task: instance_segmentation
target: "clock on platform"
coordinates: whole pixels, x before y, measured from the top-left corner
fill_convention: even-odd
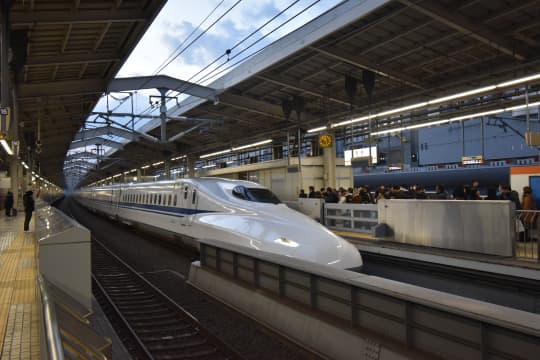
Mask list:
[[[326,135],[321,135],[319,138],[319,144],[322,148],[326,148],[332,146],[332,142],[333,140],[331,135],[325,134]]]

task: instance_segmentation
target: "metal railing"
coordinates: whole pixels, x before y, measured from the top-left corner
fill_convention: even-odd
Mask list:
[[[517,210],[515,217],[515,237],[514,241],[515,243],[515,257],[519,259],[524,259],[540,261],[540,251],[538,244],[540,237],[540,225],[539,221],[540,215],[540,210]]]
[[[323,220],[326,227],[335,230],[357,232],[362,233],[373,234],[373,229],[378,223],[378,208],[376,204],[359,204],[347,203],[343,204],[325,203]]]
[[[56,316],[55,305],[48,291],[47,282],[38,272],[37,277],[41,298],[41,306],[42,323],[44,328],[45,342],[41,342],[46,348],[49,360],[64,360],[64,351]]]

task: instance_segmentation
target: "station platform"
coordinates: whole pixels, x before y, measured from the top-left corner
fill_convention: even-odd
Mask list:
[[[34,220],[32,219],[30,226],[30,232],[23,232],[24,214],[13,217],[0,216],[0,284],[1,288],[0,297],[0,347],[1,359],[40,359],[40,305],[37,288],[37,244],[34,231]]]
[[[400,243],[383,238],[377,238],[371,235],[361,233],[342,231],[333,231],[338,235],[343,237],[355,245],[361,251],[367,251],[390,256],[402,257],[417,260],[482,271],[491,272],[508,275],[535,279],[540,281],[540,262],[535,260],[527,259],[505,257],[462,251],[457,251],[446,249],[424,246],[420,246]],[[537,243],[533,244],[536,250]]]

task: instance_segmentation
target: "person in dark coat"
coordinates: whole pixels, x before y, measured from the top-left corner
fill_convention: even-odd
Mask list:
[[[24,231],[28,232],[29,230],[29,224],[31,220],[32,214],[35,208],[35,203],[33,197],[33,193],[32,191],[28,191],[23,195],[23,200],[25,215],[24,227]]]
[[[14,200],[13,193],[10,191],[8,191],[5,200],[5,213],[7,217],[11,216],[12,208],[13,208]]]

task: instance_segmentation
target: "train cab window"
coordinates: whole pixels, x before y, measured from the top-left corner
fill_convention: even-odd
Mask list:
[[[277,196],[267,189],[259,188],[247,188],[244,186],[236,186],[232,191],[233,196],[243,200],[257,202],[278,204],[282,202],[277,197]]]
[[[196,193],[197,193],[196,189],[193,189],[192,198],[192,204],[195,204],[196,197]]]
[[[177,206],[177,194],[175,194],[174,197],[173,202],[173,206]]]
[[[188,186],[184,187],[184,199],[187,199],[188,193],[188,187],[186,187]]]

